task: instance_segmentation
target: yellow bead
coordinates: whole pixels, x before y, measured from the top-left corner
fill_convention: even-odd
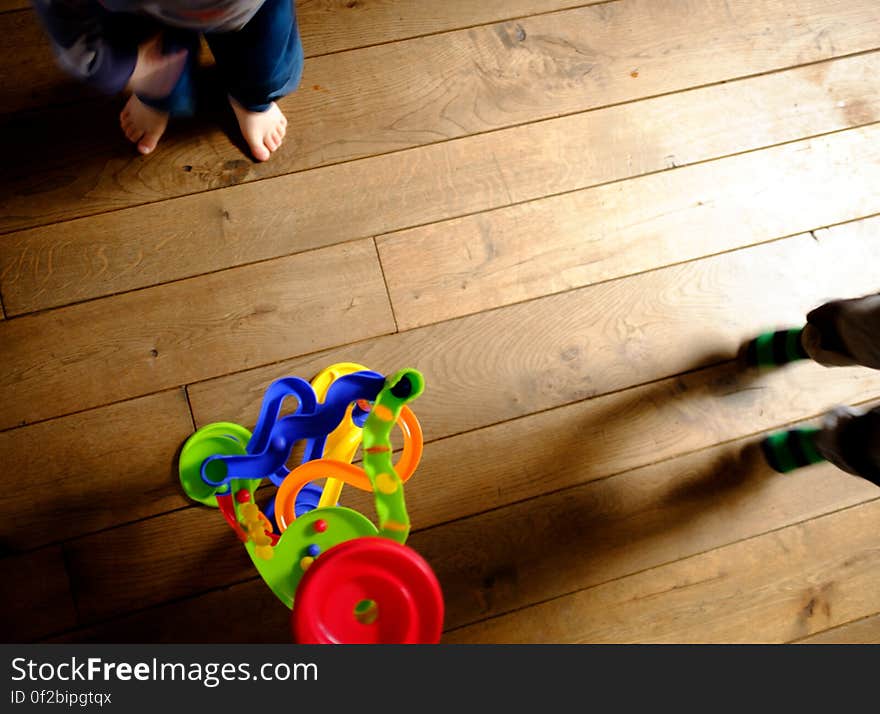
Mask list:
[[[377,474],[375,481],[376,489],[382,493],[388,495],[395,493],[399,487],[398,481],[391,475],[385,472]]]
[[[266,560],[271,560],[274,554],[274,549],[270,546],[266,545],[260,545],[255,548],[255,555],[261,559]]]
[[[303,572],[307,571],[309,567],[313,564],[314,558],[310,556],[304,556],[300,561],[300,566]]]

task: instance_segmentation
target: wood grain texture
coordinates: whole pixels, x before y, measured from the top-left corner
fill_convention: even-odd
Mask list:
[[[412,522],[421,529],[605,477],[818,414],[834,404],[880,399],[880,374],[858,368],[829,371],[814,364],[805,364],[756,380],[754,375],[740,375],[736,366],[728,364],[566,406],[430,443],[417,476],[407,487],[407,502]],[[100,618],[247,579],[249,561],[225,550],[240,550],[216,513],[196,508],[121,527],[69,543],[71,571],[80,612],[87,618]],[[374,513],[368,496],[346,491],[345,504],[365,513]],[[128,558],[121,581],[109,575],[119,567],[119,552]],[[205,569],[202,563],[219,561],[216,568]]]
[[[872,483],[846,475],[828,463],[787,476],[772,473],[752,440],[723,445],[634,470],[621,475],[539,497],[414,534],[408,543],[428,560],[442,584],[446,606],[445,628],[450,629],[541,602],[653,567],[880,497],[880,492]],[[531,472],[537,479],[554,478],[568,454],[564,451]]]
[[[814,421],[834,404],[880,404],[880,371],[824,368],[807,362],[769,371],[745,371],[732,360],[742,341],[766,330],[802,324],[806,312],[825,300],[876,291],[880,240],[875,171],[880,125],[880,6],[873,0],[705,0],[541,1],[301,0],[308,59],[302,89],[283,102],[291,124],[288,144],[265,165],[247,159],[215,72],[204,70],[197,118],[174,123],[157,153],[139,159],[117,135],[118,99],[77,100],[35,53],[46,49],[27,13],[1,12],[0,28],[20,29],[0,42],[0,109],[26,109],[0,119],[6,141],[0,184],[0,294],[11,314],[0,322],[0,459],[16,498],[0,499],[0,571],[12,639],[59,641],[288,641],[287,611],[269,592],[216,511],[185,503],[177,490],[173,459],[193,424],[228,419],[251,427],[268,383],[288,373],[308,377],[336,360],[355,360],[385,372],[412,365],[425,372],[428,389],[416,405],[428,441],[423,463],[406,489],[415,546],[436,568],[447,594],[446,641],[840,642],[876,639],[879,490],[826,464],[782,476],[768,472],[753,446],[766,431]],[[342,502],[374,518],[372,497],[348,488]]]
[[[862,128],[511,207],[379,237],[377,243],[398,324],[401,330],[447,319],[760,242],[880,212],[880,124]]]
[[[17,168],[0,176],[4,199],[0,204],[0,230],[11,231],[256,179],[436,142],[594,108],[876,48],[875,24],[880,18],[880,7],[872,0],[751,0],[733,5],[717,0],[695,4],[650,0],[626,0],[313,58],[306,62],[302,89],[280,103],[291,120],[285,145],[265,164],[252,164],[217,126],[217,121],[237,137],[228,110],[206,111],[198,120],[182,124],[163,139],[163,148],[147,157],[135,157],[121,136],[114,142],[116,118],[111,108],[85,107],[11,123],[2,130],[20,135],[7,161]],[[64,135],[63,145],[46,138]],[[59,126],[76,128],[60,133]]]
[[[0,558],[0,580],[4,584],[0,591],[0,642],[30,642],[62,630],[73,627],[76,623],[76,615],[70,591],[61,548],[53,546],[28,553]]]
[[[4,466],[0,479],[0,541],[4,550],[31,549],[44,543],[57,541],[189,505],[179,486],[176,457],[181,445],[193,430],[184,390],[175,390],[0,433],[0,461]]]
[[[295,4],[306,57],[341,51],[455,29],[467,25],[484,24],[521,16],[592,4],[599,1],[545,0],[495,0],[477,5],[465,0],[435,6],[416,0],[360,0],[356,3],[349,0],[301,0]],[[8,113],[97,98],[98,94],[67,75],[55,62],[49,41],[27,0],[0,0],[0,44],[0,112]],[[203,65],[213,65],[213,58],[203,45],[201,61]]]
[[[261,579],[257,579],[164,605],[146,609],[50,638],[48,643],[242,643],[290,644],[290,612],[274,595]]]
[[[875,525],[880,513],[880,499],[851,508],[585,590],[448,633],[445,642],[642,642],[717,642],[722,643],[785,642],[880,611],[880,590],[877,586],[880,561]]]
[[[880,399],[880,376],[863,370],[829,374],[813,365],[757,380],[738,372],[738,367],[728,364],[595,398],[431,443],[419,471],[419,479],[407,487],[407,503],[413,523],[420,528],[454,520],[637,468],[726,441],[773,429],[782,424],[820,415],[835,404],[849,404]]]
[[[137,610],[179,597],[248,579],[253,576],[253,566],[244,549],[216,509],[192,507],[67,542],[64,546],[69,563],[71,583],[81,624],[87,624],[101,618]]]
[[[826,630],[797,641],[800,644],[880,644],[880,614],[876,614]]]
[[[607,283],[374,340],[192,385],[188,391],[197,425],[228,419],[245,425],[255,422],[264,390],[273,379],[290,374],[310,378],[322,368],[337,361],[356,361],[381,371],[393,371],[405,365],[416,366],[426,374],[427,388],[417,407],[427,438],[433,440],[732,358],[743,340],[767,329],[802,324],[807,311],[833,297],[862,295],[876,288],[875,276],[861,267],[875,263],[880,249],[880,220],[872,219],[817,233],[817,238],[802,236]],[[468,400],[468,409],[461,409],[462,398]],[[782,284],[786,289],[767,291]]]
[[[856,402],[871,397],[880,400],[880,375],[863,370],[838,370],[832,375],[813,363],[759,380],[737,374],[736,366],[724,365],[582,402],[431,443],[415,478],[407,485],[407,505],[413,524],[420,530],[596,480],[821,413],[831,404]],[[251,578],[252,566],[217,512],[194,507],[114,529],[66,543],[78,609],[85,623]],[[441,529],[413,538],[419,550],[451,563],[440,568],[452,585],[455,577],[448,568],[463,567],[461,558],[480,549],[472,537],[470,548],[463,544],[478,526],[466,524],[451,527],[450,543]],[[871,489],[857,483],[851,490],[830,484],[815,488],[815,496],[832,498],[834,492],[847,504],[870,497]],[[349,489],[344,494],[344,504],[369,515],[375,514],[369,497]],[[512,531],[505,535],[492,514],[480,521],[503,541],[518,538]],[[454,618],[475,618],[474,594],[469,589],[470,609],[464,610],[460,594]],[[516,506],[509,527],[523,517],[543,529],[541,519]],[[563,509],[553,497],[549,513]],[[487,546],[483,552],[488,559],[496,550]],[[644,507],[650,495],[639,501]]]
[[[512,18],[595,4],[606,0],[485,0],[477,4],[469,0],[451,0],[439,5],[418,0],[299,0],[296,4],[299,27],[311,54],[322,54],[389,42]]]
[[[0,357],[5,367],[0,383],[6,402],[0,426],[7,427],[61,415],[181,385],[191,381],[385,333],[395,330],[373,240],[365,240],[219,273],[7,321],[0,323]]]
[[[536,424],[519,422],[464,437],[462,442],[435,441],[445,436],[566,403],[576,394],[582,398],[633,385],[633,380],[667,376],[699,364],[731,357],[742,339],[769,326],[796,324],[809,308],[831,295],[860,294],[871,289],[873,277],[858,267],[876,261],[879,248],[876,218],[819,233],[816,240],[803,236],[655,272],[492,313],[366,343],[192,386],[191,398],[199,424],[229,419],[252,427],[264,391],[270,380],[288,373],[311,377],[319,368],[339,359],[359,359],[386,372],[414,360],[429,376],[429,390],[417,408],[429,439],[434,441],[410,495],[414,522],[425,525],[468,515],[467,485],[449,491],[431,486],[447,480],[445,465],[458,459],[458,450],[481,454],[481,444],[490,443],[501,453],[516,453],[533,428],[543,432],[564,431],[569,415],[537,417]],[[859,376],[846,378],[844,392],[825,392],[826,371],[814,367],[807,401],[792,400],[801,411],[780,416],[771,405],[761,406],[769,421],[753,423],[750,391],[724,372],[715,393],[710,390],[693,403],[705,405],[685,449],[702,448],[717,439],[733,438],[728,421],[712,421],[716,391],[729,391],[743,408],[730,418],[755,430],[817,412],[834,403],[867,399],[874,383]],[[650,389],[633,400],[630,395],[612,395],[597,403],[602,411],[631,413],[633,403],[649,402]],[[607,474],[608,462],[590,457],[590,468],[561,472],[556,489],[596,474]],[[651,443],[641,448],[629,447],[623,438],[619,443],[632,450],[628,469],[657,456]],[[505,460],[499,460],[486,476],[499,482],[486,489],[507,494]],[[801,392],[808,384],[795,377],[767,398],[772,402]],[[675,419],[661,410],[652,417],[646,409],[645,415],[659,432]],[[503,497],[514,500],[538,495],[527,482]],[[485,360],[502,359],[494,380],[485,381]],[[540,468],[540,456],[526,452],[519,456],[529,469]],[[169,454],[185,438],[186,422],[165,447]],[[43,429],[9,431],[7,444],[17,445],[19,433],[44,433]],[[767,300],[767,285],[786,284],[786,292]],[[670,381],[661,394],[673,395],[682,385]],[[109,414],[96,409],[93,419],[112,424]],[[462,394],[474,400],[473,408],[461,410]],[[460,473],[480,472],[484,465],[475,462]],[[372,513],[372,505],[365,499],[357,505]],[[609,458],[619,460],[622,453],[612,448]],[[499,335],[517,335],[514,341],[499,339]],[[534,348],[540,339],[546,347],[539,352]],[[172,488],[169,504],[177,502]],[[79,414],[64,423],[75,424]]]
[[[537,498],[463,520],[416,532],[408,544],[427,558],[442,584],[446,606],[446,630],[525,605],[620,577],[876,497],[876,486],[842,474],[828,464],[807,469],[794,476],[773,475],[751,451],[740,451],[745,442],[733,442],[638,469],[617,476]],[[258,578],[248,582],[148,610],[64,635],[65,642],[171,642],[286,641],[287,612]]]
[[[392,231],[705,160],[869,122],[880,116],[880,52],[723,84],[356,161],[14,233],[0,241],[0,292],[13,315],[142,287],[352,239]],[[390,276],[405,300],[415,289],[411,280],[426,280],[415,263],[410,271],[408,245],[421,244],[456,225],[471,232],[423,249],[436,252],[451,243],[458,250],[438,263],[448,267],[451,258],[459,258],[478,218],[409,234],[406,244],[398,234],[383,241],[383,249],[395,263],[406,261],[404,274]],[[551,204],[577,209],[591,197],[594,203],[604,197],[623,202],[609,186],[605,191]],[[714,170],[706,168],[675,179],[668,191]],[[527,225],[543,237],[554,227]],[[631,212],[640,210],[632,199],[619,208]],[[771,163],[783,154],[771,154],[768,169],[785,170]],[[665,197],[647,195],[653,206]],[[607,231],[621,233],[623,226],[607,226]],[[741,197],[738,193],[721,205],[728,206]],[[439,290],[450,278],[441,272]],[[700,186],[698,193],[710,193],[713,188]],[[490,235],[490,245],[502,242]]]

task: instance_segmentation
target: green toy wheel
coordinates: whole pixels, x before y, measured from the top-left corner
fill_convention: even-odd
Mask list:
[[[217,489],[204,482],[201,477],[201,465],[207,458],[217,455],[245,455],[247,446],[252,434],[240,425],[227,422],[219,422],[206,425],[198,430],[188,438],[183,447],[179,459],[179,472],[182,488],[189,498],[208,506],[217,507],[216,495]],[[209,466],[209,476],[218,480],[223,477],[224,465],[218,461]],[[241,482],[252,495],[260,483],[260,479],[252,479]]]

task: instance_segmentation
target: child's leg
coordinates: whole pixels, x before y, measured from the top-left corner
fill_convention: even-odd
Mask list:
[[[785,473],[804,466],[824,460],[828,460],[842,470],[880,485],[880,406],[865,412],[848,407],[838,407],[825,415],[821,429],[801,428],[771,434],[760,445],[770,466],[777,471]]]
[[[167,95],[157,97],[141,92],[133,93],[120,115],[120,123],[124,132],[129,140],[136,144],[139,151],[144,154],[152,152],[167,127],[169,116],[190,116],[194,111],[193,88],[193,73],[198,59],[199,47],[199,36],[196,32],[174,28],[164,28],[162,34],[157,43],[156,51],[166,55],[171,55],[182,51],[186,51],[186,60],[178,78]]]
[[[254,17],[239,31],[222,33],[207,33],[206,38],[217,63],[218,69],[224,81],[243,134],[255,158],[265,160],[280,145],[286,130],[286,120],[275,101],[296,89],[300,81],[303,62],[303,52],[295,16],[293,0],[267,0]]]

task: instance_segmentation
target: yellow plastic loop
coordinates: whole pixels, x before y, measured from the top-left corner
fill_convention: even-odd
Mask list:
[[[345,418],[327,438],[322,458],[348,463],[352,461],[362,438],[362,429],[351,421],[352,405],[346,412]],[[360,371],[370,371],[367,367],[357,363],[340,362],[327,367],[315,376],[311,384],[319,401],[323,401],[331,385],[340,377]],[[341,495],[343,482],[337,479],[327,478],[317,507],[335,506]]]

